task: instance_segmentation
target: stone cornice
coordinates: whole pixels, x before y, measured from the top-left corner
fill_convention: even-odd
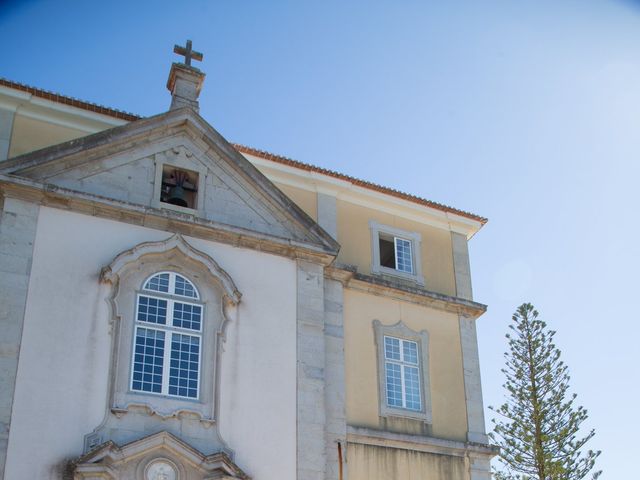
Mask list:
[[[401,434],[361,427],[347,426],[347,441],[350,443],[399,449],[463,457],[470,456],[492,458],[499,453],[498,447],[492,445],[470,442],[465,442],[415,435]]]
[[[219,242],[238,247],[257,250],[294,259],[302,259],[306,261],[328,265],[336,259],[333,254],[317,246],[261,233],[200,218],[193,215],[126,202],[43,183],[21,177],[0,174],[0,196],[6,196],[32,202],[43,206],[65,210],[184,235]]]
[[[325,276],[341,282],[347,288],[375,295],[418,304],[459,315],[464,315],[475,319],[483,314],[486,310],[486,305],[468,300],[431,291],[418,286],[411,286],[401,283],[383,279],[375,276],[358,273],[356,267],[349,265],[333,264],[325,269]]]

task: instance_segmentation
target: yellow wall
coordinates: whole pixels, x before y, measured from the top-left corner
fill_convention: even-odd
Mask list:
[[[88,135],[88,133],[80,130],[60,126],[47,122],[23,116],[19,114],[15,116],[13,127],[9,153],[9,158],[70,140],[76,138]]]
[[[464,480],[468,478],[467,470],[464,458],[376,446],[349,443],[347,447],[347,463],[348,479],[353,480],[414,480],[433,479]]]
[[[408,231],[420,233],[422,238],[422,269],[425,280],[425,288],[432,291],[449,295],[455,296],[455,281],[451,241],[451,233],[445,230],[404,219],[398,216],[389,214],[350,203],[338,199],[337,206],[338,242],[342,245],[338,259],[340,262],[356,265],[359,271],[365,273],[370,273],[372,257],[371,248],[371,234],[369,226],[369,220],[374,220],[382,224]]]
[[[300,207],[306,213],[313,219],[317,221],[317,196],[315,192],[301,189],[296,187],[276,183],[276,186]]]
[[[465,441],[467,430],[462,358],[457,315],[422,306],[360,292],[345,288],[344,316],[346,397],[347,421],[349,425],[414,434],[427,434],[441,438]],[[415,420],[384,420],[379,415],[378,372],[377,352],[372,321],[377,319],[384,325],[392,325],[401,320],[414,331],[427,330],[429,334],[429,367],[433,422],[432,429],[424,431],[423,422]]]

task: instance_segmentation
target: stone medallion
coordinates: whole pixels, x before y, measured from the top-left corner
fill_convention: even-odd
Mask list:
[[[145,476],[145,480],[178,480],[178,475],[176,470],[172,463],[166,460],[162,459],[158,459],[149,464],[146,469]]]

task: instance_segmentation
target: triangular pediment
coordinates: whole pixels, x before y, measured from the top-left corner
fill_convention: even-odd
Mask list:
[[[36,182],[119,202],[125,206],[142,207],[154,212],[178,213],[185,219],[232,227],[248,234],[276,238],[298,245],[312,245],[315,249],[331,254],[337,253],[338,244],[304,212],[271,182],[200,116],[190,108],[181,108],[159,115],[7,160],[0,165],[0,174],[17,176]],[[166,172],[189,172],[190,178],[191,204],[187,207],[171,205],[166,200]]]
[[[162,431],[121,446],[109,441],[97,447],[73,462],[74,478],[83,479],[106,478],[114,480],[124,478],[152,480],[175,480],[179,478],[208,479],[219,478],[248,480],[250,478],[232,459],[225,451],[206,455],[169,433]]]

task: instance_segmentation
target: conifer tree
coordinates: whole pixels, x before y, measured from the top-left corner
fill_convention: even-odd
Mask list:
[[[570,376],[567,367],[560,359],[561,353],[552,340],[556,332],[548,329],[546,323],[538,318],[538,313],[530,303],[520,305],[512,318],[511,331],[507,336],[509,349],[505,354],[506,364],[502,371],[505,375],[506,402],[498,408],[490,408],[498,414],[494,421],[494,431],[491,435],[492,440],[501,448],[500,462],[505,469],[493,473],[498,480],[532,479],[539,480],[579,480],[589,475],[596,480],[602,472],[591,472],[600,453],[592,451],[583,452],[583,447],[596,434],[593,429],[584,436],[579,435],[580,426],[587,417],[587,411],[581,406],[574,406],[576,395],[568,395]]]

